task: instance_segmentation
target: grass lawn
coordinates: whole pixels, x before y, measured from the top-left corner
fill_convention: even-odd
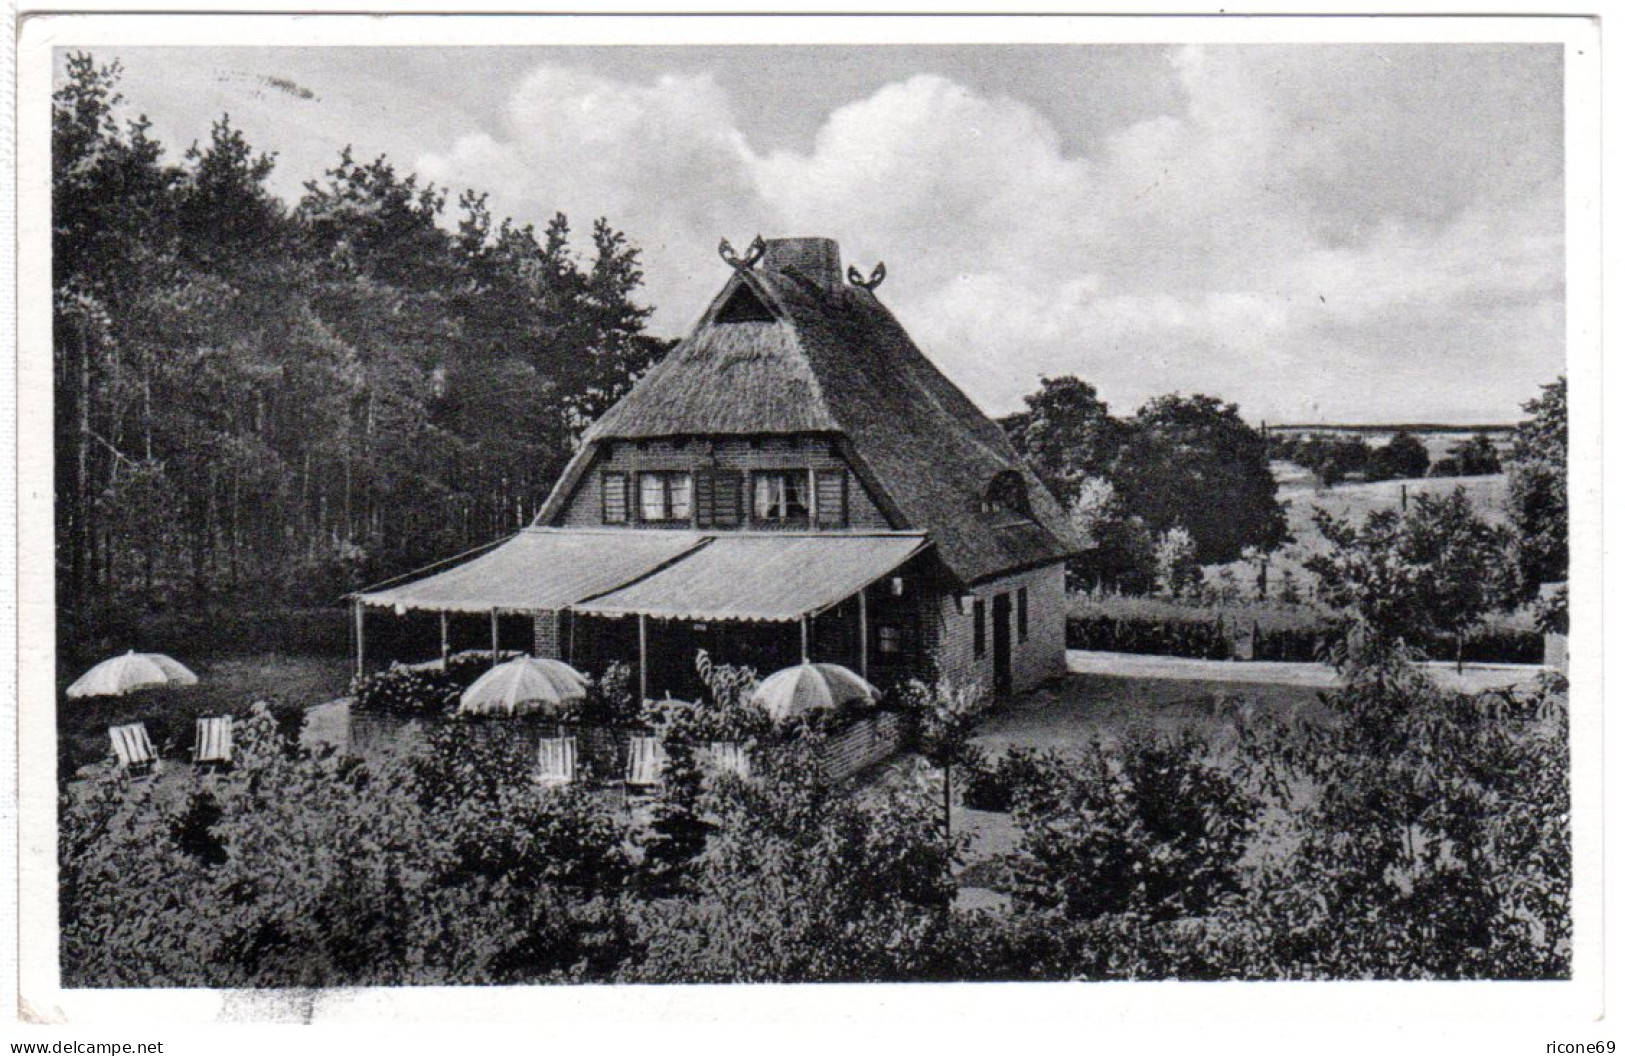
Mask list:
[[[1094,741],[1110,742],[1135,731],[1169,735],[1193,730],[1212,740],[1229,726],[1229,720],[1215,713],[1215,702],[1229,697],[1247,700],[1263,713],[1285,721],[1298,717],[1319,722],[1328,718],[1316,685],[1245,683],[1214,679],[1124,677],[1098,674],[1072,674],[1034,691],[996,710],[978,729],[974,740],[985,751],[995,756],[1012,747],[1061,750],[1083,747]]]
[[[346,693],[352,668],[346,658],[271,653],[228,657],[188,664],[199,678],[197,686],[143,690],[122,696],[68,700],[61,690],[81,672],[59,672],[57,706],[60,776],[69,776],[80,767],[112,756],[107,731],[110,726],[143,721],[159,753],[166,759],[185,759],[190,751],[196,717],[208,715],[245,715],[254,702],[263,701],[307,708]]]

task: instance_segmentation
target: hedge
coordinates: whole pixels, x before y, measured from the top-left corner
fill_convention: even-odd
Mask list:
[[[1271,627],[1246,617],[1227,617],[1222,611],[1191,609],[1188,614],[1155,616],[1071,615],[1067,623],[1067,646],[1074,649],[1219,660],[1239,659],[1231,633],[1237,627],[1253,627],[1251,660],[1291,662],[1321,662],[1335,638],[1335,629],[1321,617],[1294,626],[1284,620]],[[1543,658],[1543,641],[1539,631],[1493,624],[1478,628],[1464,640],[1462,654],[1466,662],[1539,664]],[[1422,646],[1428,659],[1455,660],[1456,646],[1453,638],[1441,637]]]

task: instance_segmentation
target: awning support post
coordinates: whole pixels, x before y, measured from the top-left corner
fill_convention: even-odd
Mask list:
[[[493,667],[498,663],[499,645],[498,611],[493,609],[490,614],[491,636],[491,663]]]
[[[801,661],[806,664],[809,660],[809,617],[803,616],[800,621],[801,641]]]
[[[356,676],[361,677],[364,673],[365,642],[364,635],[364,607],[362,602],[358,599],[353,602],[353,614],[355,633],[356,656],[355,667]]]
[[[638,616],[639,665],[639,684],[640,702],[648,700],[647,657],[647,645],[646,618],[641,612]]]
[[[868,634],[866,597],[867,593],[867,586],[858,591],[859,637],[859,673],[863,678],[868,679]]]
[[[440,632],[440,652],[443,670],[449,662],[449,635],[448,616],[447,612],[441,612],[439,616]]]

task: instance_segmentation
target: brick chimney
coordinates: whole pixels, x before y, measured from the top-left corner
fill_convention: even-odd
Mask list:
[[[767,271],[778,272],[793,272],[826,288],[839,288],[843,282],[839,245],[834,239],[815,237],[768,239],[760,267]]]

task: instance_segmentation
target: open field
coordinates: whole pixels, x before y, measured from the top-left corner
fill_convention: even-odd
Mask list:
[[[1278,497],[1286,506],[1290,542],[1271,560],[1271,594],[1278,588],[1281,573],[1290,570],[1302,591],[1310,580],[1303,568],[1303,559],[1324,549],[1325,541],[1313,524],[1314,511],[1321,508],[1335,516],[1359,522],[1370,511],[1400,508],[1402,497],[1443,496],[1460,487],[1464,489],[1478,514],[1493,524],[1505,523],[1506,475],[1447,478],[1423,478],[1319,487],[1310,471],[1290,463],[1276,462],[1271,464],[1278,483]],[[1228,568],[1251,597],[1255,573],[1245,562],[1204,567],[1204,574],[1211,579]]]
[[[1303,471],[1306,476],[1281,480],[1278,494],[1282,501],[1290,503],[1288,510],[1289,527],[1300,545],[1319,537],[1312,524],[1312,511],[1318,507],[1340,517],[1360,518],[1373,510],[1399,508],[1403,491],[1412,499],[1424,495],[1445,496],[1458,487],[1463,488],[1479,514],[1492,523],[1502,523],[1506,519],[1502,507],[1506,484],[1505,475],[1446,478],[1427,478],[1344,484],[1322,489],[1317,487],[1312,476]]]

